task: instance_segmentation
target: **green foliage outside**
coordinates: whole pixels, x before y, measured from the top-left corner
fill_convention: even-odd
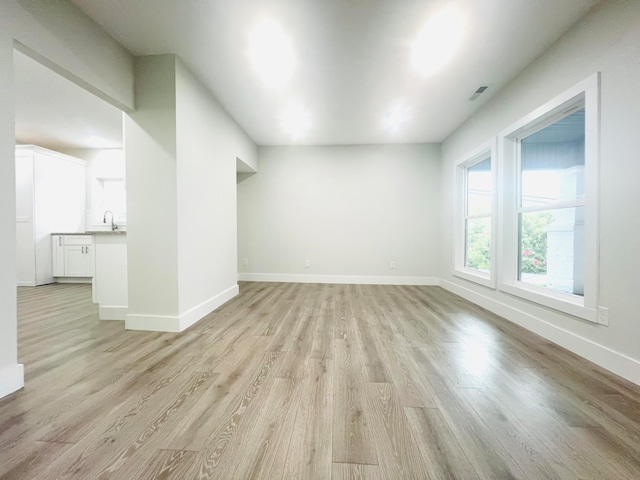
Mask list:
[[[547,261],[546,257],[547,247],[547,239],[546,228],[553,220],[553,214],[549,212],[530,213],[522,216],[522,230],[521,273],[545,274],[547,269]],[[490,219],[477,219],[468,221],[467,230],[466,267],[482,271],[490,271]]]
[[[546,274],[547,270],[547,239],[546,228],[554,220],[552,212],[540,212],[522,215],[521,236],[522,241],[521,248],[521,273]]]
[[[490,219],[481,219],[469,220],[467,224],[467,237],[466,260],[466,267],[481,271],[490,271],[490,248],[491,244],[490,231]]]

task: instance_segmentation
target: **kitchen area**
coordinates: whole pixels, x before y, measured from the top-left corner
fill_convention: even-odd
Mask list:
[[[92,301],[98,305],[100,320],[124,320],[128,306],[125,162],[122,129],[122,112],[118,109],[59,75],[22,52],[14,50],[14,71],[16,90],[15,119],[16,144],[15,151],[16,208],[16,285],[22,287],[69,283],[91,284]]]
[[[17,286],[34,286],[55,283],[92,283],[92,301],[98,304],[100,320],[124,320],[127,310],[126,194],[124,180],[124,155],[122,149],[76,149],[75,156],[32,145],[16,145],[16,206]]]

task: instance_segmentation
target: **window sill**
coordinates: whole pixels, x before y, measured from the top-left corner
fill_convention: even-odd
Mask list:
[[[584,299],[579,296],[557,292],[542,288],[528,285],[521,282],[515,282],[513,283],[501,283],[498,288],[502,291],[511,295],[519,297],[542,306],[592,322],[597,324],[597,309],[584,306]]]
[[[452,271],[452,274],[457,277],[488,287],[494,289],[496,288],[496,283],[495,279],[492,279],[490,275],[473,269],[454,268]]]

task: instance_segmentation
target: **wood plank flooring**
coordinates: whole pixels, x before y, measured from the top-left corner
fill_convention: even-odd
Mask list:
[[[25,364],[26,388],[0,400],[0,479],[13,479],[386,479],[640,479],[640,388],[527,331],[437,287],[243,283],[240,295],[182,334],[125,331],[123,322],[98,321],[88,285],[55,285],[18,289],[19,361]]]

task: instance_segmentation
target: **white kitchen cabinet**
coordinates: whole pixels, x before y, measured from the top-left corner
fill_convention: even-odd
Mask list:
[[[99,304],[99,320],[125,320],[128,309],[127,249],[127,241],[126,232],[115,230],[119,233],[107,232],[94,232],[95,257],[93,286],[95,297],[94,302]]]
[[[52,235],[52,273],[53,277],[60,277],[64,276],[65,269],[64,268],[64,254],[63,235]]]
[[[60,281],[65,281],[62,279],[75,278],[80,279],[93,277],[94,267],[94,256],[93,235],[52,235],[52,252],[54,276]]]
[[[91,247],[85,246],[66,246],[64,250],[64,268],[65,276],[70,277],[92,277]]]
[[[52,257],[52,232],[85,232],[85,205],[86,161],[35,146],[15,146],[16,197],[16,280],[18,285],[27,286],[35,286],[55,282],[52,269],[56,264],[56,259]]]

